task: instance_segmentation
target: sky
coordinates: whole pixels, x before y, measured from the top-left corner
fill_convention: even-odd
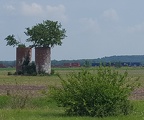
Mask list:
[[[16,47],[6,46],[6,42],[4,39],[9,35],[14,34],[16,39],[24,43],[28,46],[31,43],[26,43],[27,36],[23,33],[27,30],[25,28],[34,26],[38,23],[42,23],[44,19],[45,20],[57,21],[62,24],[62,28],[66,29],[66,33],[67,37],[63,41],[62,46],[56,46],[52,48],[51,59],[54,60],[64,60],[87,59],[93,59],[111,56],[128,55],[144,55],[144,4],[144,0],[0,0],[0,56],[0,61],[5,60],[16,60]],[[33,49],[33,60],[34,58],[34,53],[35,49]]]

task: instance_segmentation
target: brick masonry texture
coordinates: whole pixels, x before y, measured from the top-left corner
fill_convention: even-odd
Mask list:
[[[16,72],[19,73],[17,72],[22,71],[22,65],[24,61],[26,58],[27,57],[31,58],[30,59],[31,62],[32,54],[32,49],[28,47],[27,48],[17,47],[16,50]]]
[[[51,72],[51,56],[50,58],[51,54],[51,48],[47,47],[38,47],[36,48],[35,49],[35,57],[36,69],[37,73],[44,72],[50,74]]]

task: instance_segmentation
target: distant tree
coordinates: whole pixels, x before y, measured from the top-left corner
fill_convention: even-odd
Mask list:
[[[41,23],[37,24],[36,25],[31,27],[32,28],[26,28],[26,32],[25,33],[29,38],[28,37],[27,42],[31,42],[34,43],[30,46],[38,48],[37,47],[49,48],[49,54],[47,54],[46,58],[48,58],[50,59],[44,62],[46,63],[42,66],[45,66],[47,64],[48,67],[43,69],[40,70],[42,71],[36,71],[39,72],[44,72],[49,71],[48,73],[50,74],[51,69],[50,54],[51,49],[50,48],[55,46],[56,45],[62,45],[62,41],[66,36],[66,30],[62,28],[61,29],[62,25],[56,21],[56,22],[54,21],[46,20]],[[38,67],[36,62],[37,69],[39,66]],[[48,69],[50,70],[45,70]]]
[[[87,60],[85,60],[84,65],[84,67],[90,67],[91,66],[89,61]]]
[[[119,68],[122,67],[121,62],[115,62],[115,67]]]

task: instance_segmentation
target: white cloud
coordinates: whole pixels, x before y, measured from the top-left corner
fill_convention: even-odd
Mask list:
[[[47,15],[52,18],[55,19],[60,18],[58,19],[66,20],[67,18],[65,14],[65,10],[66,12],[65,7],[64,5],[53,6],[47,5],[46,7]]]
[[[4,8],[11,11],[15,10],[15,7],[12,5],[5,5]]]
[[[35,3],[29,4],[23,3],[22,6],[22,13],[27,16],[33,16],[46,17],[50,19],[59,20],[66,20],[67,18],[65,14],[65,6],[63,5],[54,6],[46,5],[46,6]]]
[[[99,32],[100,30],[99,24],[98,24],[97,20],[96,20],[92,18],[84,18],[80,20],[80,22],[84,31],[95,32]]]
[[[105,10],[103,13],[103,17],[107,20],[110,20],[115,21],[119,20],[119,17],[116,11],[117,10],[111,9],[107,9],[109,10]]]
[[[42,15],[44,11],[41,5],[37,4],[38,3],[33,3],[29,5],[30,4],[23,3],[22,6],[22,11],[24,15],[31,16],[37,16]]]
[[[127,31],[130,33],[137,32],[144,31],[144,23],[140,23],[142,24],[134,25],[133,27],[129,27]]]

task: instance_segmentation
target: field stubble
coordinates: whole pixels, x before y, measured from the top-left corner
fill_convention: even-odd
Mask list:
[[[26,91],[30,91],[28,92],[36,94],[41,90],[46,89],[49,87],[47,86],[56,85],[60,85],[60,80],[56,75],[52,76],[25,76],[9,75],[9,76],[7,75],[8,71],[7,69],[2,70],[1,68],[0,73],[0,94],[7,94],[7,92],[8,90],[13,92],[13,91],[17,90]],[[135,78],[140,77],[140,79],[139,81],[141,85],[141,87],[134,90],[132,94],[131,99],[136,100],[143,100],[144,98],[144,68],[139,68],[133,67],[135,68],[120,68],[115,70],[117,70],[121,73],[123,73],[127,70],[129,76]],[[74,71],[78,71],[81,69],[75,68],[77,69],[61,68],[62,69],[58,68],[59,69],[55,69],[55,73],[59,73],[61,76],[65,77],[66,75],[67,74]],[[14,69],[10,69],[10,72],[14,72],[15,71]],[[90,68],[88,69],[96,70],[96,68]]]

